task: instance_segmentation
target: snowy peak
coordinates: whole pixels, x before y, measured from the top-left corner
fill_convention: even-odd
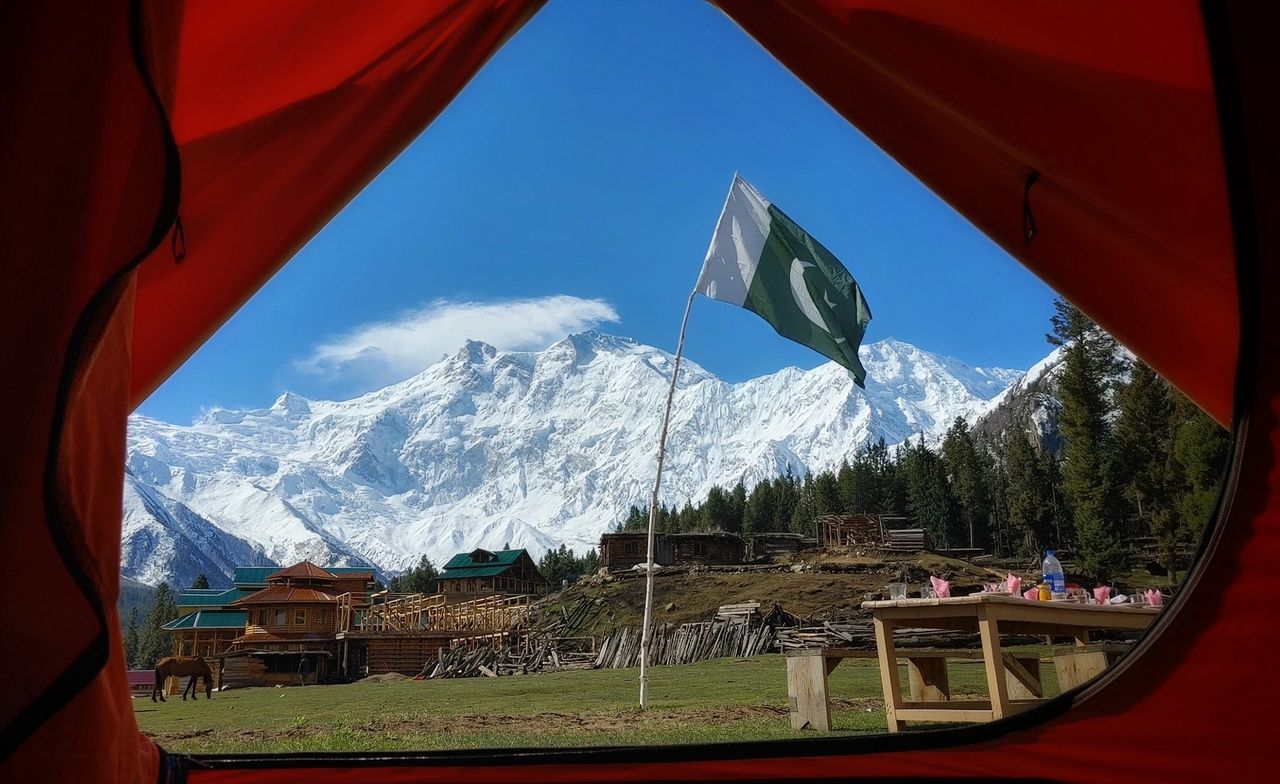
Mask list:
[[[237,557],[284,563],[306,558],[323,566],[371,563],[387,573],[403,570],[425,553],[438,563],[462,549],[528,547],[536,555],[562,543],[580,549],[591,546],[635,504],[647,504],[661,417],[675,357],[628,338],[590,331],[569,335],[540,352],[510,352],[473,340],[410,379],[347,401],[322,401],[286,392],[265,410],[210,410],[188,427],[136,416],[130,420],[128,463],[135,489],[125,497],[134,532],[123,567],[127,576],[150,581],[183,577],[194,567],[227,569]],[[922,432],[937,439],[957,416],[973,420],[1020,372],[978,368],[889,338],[860,349],[868,374],[866,390],[858,388],[844,369],[832,362],[809,371],[792,368],[732,385],[685,361],[673,409],[663,501],[680,504],[704,498],[711,486],[756,482],[790,469],[798,474],[832,468],[874,438],[895,444]]]

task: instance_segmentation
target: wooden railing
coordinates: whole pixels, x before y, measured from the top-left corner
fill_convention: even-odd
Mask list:
[[[455,604],[445,604],[445,595],[391,594],[384,592],[370,595],[368,602],[357,601],[357,595],[346,593],[337,597],[336,632],[409,632],[421,630],[452,631],[504,631],[522,628],[528,619],[530,597],[526,595],[516,596],[494,595]]]

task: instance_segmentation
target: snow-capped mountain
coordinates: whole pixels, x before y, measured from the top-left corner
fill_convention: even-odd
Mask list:
[[[660,419],[673,360],[670,354],[629,339],[590,332],[570,336],[537,353],[505,352],[475,341],[412,378],[345,402],[310,400],[288,392],[266,410],[212,410],[192,425],[174,425],[137,415],[130,419],[123,572],[142,581],[185,580],[192,569],[229,571],[234,564],[296,561],[304,557],[324,565],[371,564],[388,573],[405,569],[425,553],[437,562],[471,547],[527,547],[536,554],[563,543],[582,551],[651,492]],[[667,504],[702,499],[713,484],[753,483],[781,472],[830,469],[871,439],[896,444],[918,433],[939,438],[958,415],[974,421],[1023,372],[974,367],[889,338],[859,350],[868,378],[866,391],[856,388],[846,371],[832,362],[809,371],[791,368],[733,385],[685,360],[674,405],[663,491]]]
[[[988,402],[974,423],[975,430],[986,434],[998,441],[1014,431],[1034,436],[1042,446],[1056,453],[1061,449],[1061,436],[1058,424],[1062,404],[1057,397],[1057,380],[1063,369],[1064,348],[1058,347]]]

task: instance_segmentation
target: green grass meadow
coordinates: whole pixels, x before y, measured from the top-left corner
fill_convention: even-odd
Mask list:
[[[592,670],[505,677],[233,690],[194,702],[173,698],[165,704],[135,699],[135,713],[141,729],[168,750],[184,753],[419,750],[612,745],[658,745],[813,737],[815,732],[791,730],[788,719],[785,662],[782,656],[769,655],[743,659],[724,659],[650,670],[650,710],[638,711],[638,669]],[[830,676],[834,735],[883,732],[885,724],[878,668],[874,660],[846,660]],[[953,696],[986,694],[981,662],[953,662],[949,667]],[[1047,695],[1057,693],[1052,666],[1042,667]]]

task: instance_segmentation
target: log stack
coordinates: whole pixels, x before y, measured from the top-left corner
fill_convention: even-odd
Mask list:
[[[663,623],[652,626],[650,663],[656,665],[680,665],[714,658],[754,656],[768,652],[774,645],[775,635],[772,627],[755,625],[742,621],[715,621],[706,623],[687,623],[674,628]],[[641,629],[637,627],[625,627],[604,640],[595,659],[596,668],[624,668],[639,666],[641,647]]]

